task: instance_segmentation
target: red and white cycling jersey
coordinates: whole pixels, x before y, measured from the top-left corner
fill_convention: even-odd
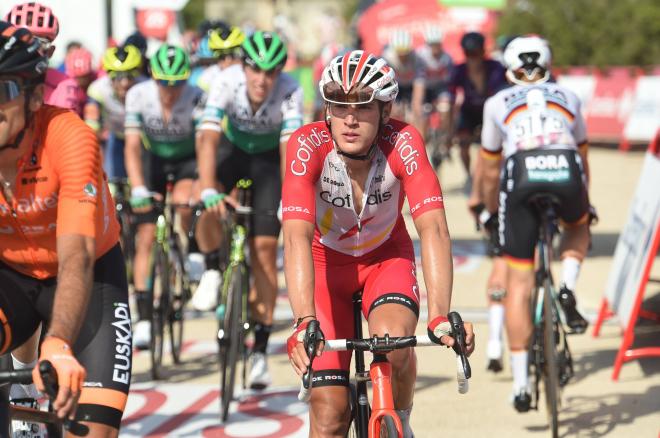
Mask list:
[[[300,219],[315,223],[315,247],[319,244],[344,254],[359,257],[372,251],[389,240],[410,241],[401,212],[406,196],[414,219],[428,210],[443,208],[441,189],[436,175],[426,156],[424,142],[417,130],[410,125],[397,120],[390,120],[383,128],[366,182],[362,202],[363,208],[358,216],[356,212],[351,182],[343,159],[337,154],[330,132],[324,122],[316,122],[303,126],[293,133],[287,144],[286,171],[283,187],[283,220]]]

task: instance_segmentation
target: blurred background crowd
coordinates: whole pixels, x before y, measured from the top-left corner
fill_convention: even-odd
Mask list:
[[[48,0],[43,3],[52,8],[61,23],[51,63],[67,74],[79,77],[83,89],[98,75],[103,75],[101,60],[105,49],[128,41],[141,46],[149,58],[164,41],[187,48],[198,70],[209,65],[208,32],[212,28],[237,26],[247,35],[256,29],[275,31],[285,39],[289,54],[285,70],[293,74],[304,86],[307,120],[314,118],[314,104],[320,67],[338,53],[353,48],[361,48],[379,55],[392,48],[399,52],[423,50],[425,45],[435,45],[456,64],[463,63],[465,51],[459,43],[466,32],[476,31],[484,35],[486,56],[498,60],[505,44],[514,36],[529,33],[539,33],[549,41],[553,50],[553,72],[560,82],[577,92],[583,102],[591,141],[619,144],[623,149],[636,142],[647,144],[655,133],[660,114],[660,4],[654,0],[558,0],[551,2],[540,0],[146,0],[88,0],[81,2],[66,0]],[[3,14],[20,0],[3,1]],[[396,72],[405,85],[405,65]],[[67,54],[72,58],[67,71]],[[74,59],[84,67],[76,69]]]

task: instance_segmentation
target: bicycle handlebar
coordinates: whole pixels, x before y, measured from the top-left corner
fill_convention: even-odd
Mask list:
[[[385,354],[397,349],[412,347],[418,347],[439,346],[426,335],[418,336],[391,337],[387,334],[382,337],[375,336],[371,338],[359,339],[343,339],[325,340],[323,352],[336,351],[368,351],[374,353]],[[458,392],[464,394],[468,392],[471,375],[471,368],[465,350],[465,341],[466,335],[462,319],[457,312],[449,312],[448,318],[452,328],[452,336],[455,340],[453,349],[456,354]],[[298,400],[308,402],[311,395],[311,385],[313,378],[312,364],[317,350],[317,343],[311,343],[305,346],[310,362],[307,372],[303,375]],[[318,321],[311,321],[307,328],[305,339],[310,332],[315,333],[318,329]],[[310,329],[313,323],[317,324]]]

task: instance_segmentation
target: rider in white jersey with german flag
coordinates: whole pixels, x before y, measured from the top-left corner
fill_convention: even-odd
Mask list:
[[[507,68],[506,77],[514,85],[489,98],[485,103],[482,133],[482,151],[477,168],[483,178],[483,201],[491,215],[499,208],[499,243],[509,268],[506,290],[506,325],[509,343],[513,376],[513,400],[515,409],[521,412],[529,411],[531,399],[528,378],[528,346],[532,330],[529,308],[530,296],[534,281],[534,249],[538,231],[538,217],[529,202],[530,197],[538,193],[548,193],[555,196],[559,202],[556,211],[563,227],[563,241],[560,249],[563,268],[559,301],[564,311],[569,329],[575,333],[583,333],[588,323],[577,310],[574,292],[580,265],[588,250],[590,209],[588,195],[588,172],[586,131],[578,97],[568,89],[547,81],[550,77],[551,52],[547,42],[540,37],[531,35],[514,39],[507,47],[504,57]],[[498,197],[498,174],[500,179]],[[502,156],[505,164],[500,165]]]
[[[224,209],[222,201],[225,196],[221,191],[230,192],[240,178],[252,179],[252,204],[255,214],[251,217],[250,232],[250,247],[251,265],[256,295],[251,314],[254,319],[255,337],[251,358],[250,387],[258,389],[267,386],[271,380],[267,369],[266,349],[272,324],[277,290],[277,242],[281,226],[276,215],[281,195],[281,179],[286,143],[291,133],[302,125],[303,90],[293,77],[281,72],[287,57],[286,46],[275,33],[257,31],[243,41],[243,63],[223,70],[215,79],[208,98],[201,125],[202,139],[197,158],[202,198],[208,210],[220,214]],[[217,250],[220,245],[220,235],[200,235],[200,248],[205,254],[208,270],[200,285],[192,303],[198,310],[215,308],[220,278]],[[205,214],[200,220],[200,226],[214,218]]]

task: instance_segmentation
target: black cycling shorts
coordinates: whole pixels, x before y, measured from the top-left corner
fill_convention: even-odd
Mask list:
[[[128,396],[131,376],[132,350],[132,337],[130,311],[128,305],[128,289],[123,255],[119,243],[114,248],[97,260],[94,267],[94,280],[87,311],[77,339],[73,346],[75,356],[88,373],[86,378],[76,413],[76,420],[101,423],[118,429]],[[40,280],[20,273],[0,262],[0,318],[3,322],[5,345],[0,354],[11,351],[24,343],[35,331],[41,322],[49,324],[56,286],[56,278]]]
[[[532,195],[546,193],[554,196],[560,201],[556,211],[558,217],[567,224],[574,224],[584,220],[589,211],[589,205],[582,162],[577,151],[565,149],[518,151],[507,159],[502,169],[499,199],[499,238],[503,255],[527,263],[533,260],[535,245],[538,235],[539,219],[534,207],[529,204],[529,200]]]
[[[192,179],[194,180],[198,178],[197,169],[196,156],[174,160],[166,160],[158,156],[143,148],[142,153],[142,167],[145,184],[150,191],[165,195],[168,174],[173,174],[175,183],[184,179]],[[141,213],[135,214],[135,220],[137,224],[148,223],[152,223],[156,221],[158,213],[153,210],[147,213]]]
[[[480,131],[483,121],[483,108],[474,108],[463,105],[460,109],[458,119],[457,132],[476,137],[480,136]]]
[[[281,197],[280,157],[279,146],[271,150],[260,153],[250,154],[232,144],[226,137],[222,135],[217,154],[216,177],[225,191],[230,192],[240,178],[248,178],[252,180],[251,196],[254,213],[250,225],[250,236],[268,236],[279,237],[280,223],[277,217],[277,211]]]

